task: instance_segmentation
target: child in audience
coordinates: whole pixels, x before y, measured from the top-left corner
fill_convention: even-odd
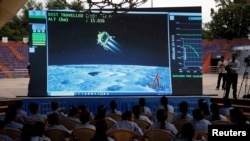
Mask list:
[[[174,124],[170,123],[166,121],[167,119],[167,114],[165,110],[163,109],[159,109],[157,112],[156,117],[157,115],[157,122],[153,123],[154,124],[150,126],[148,130],[153,129],[162,129],[170,132],[174,135],[178,133],[178,131]]]

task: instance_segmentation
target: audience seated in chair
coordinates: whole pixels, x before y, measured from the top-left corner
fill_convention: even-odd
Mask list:
[[[170,140],[173,141],[200,141],[198,140],[202,141],[206,141],[201,139],[205,139],[203,138],[205,137],[201,137],[200,139],[196,139],[195,135],[195,131],[193,125],[190,123],[185,123],[181,129],[178,133],[179,134],[177,134]]]
[[[23,128],[23,124],[16,122],[17,114],[16,108],[10,108],[8,107],[7,111],[5,113],[5,117],[4,122],[5,120],[5,128],[12,128],[20,130]]]
[[[145,114],[152,115],[151,109],[150,108],[146,106],[146,98],[142,97],[140,98],[139,99],[140,113]]]
[[[108,128],[106,120],[100,120],[96,121],[95,125],[96,129],[95,133],[93,137],[90,141],[114,141],[114,139],[113,139],[107,135],[107,132]]]
[[[7,141],[14,141],[11,137],[5,134],[4,135],[4,130],[5,122],[1,120],[0,121],[0,140]]]
[[[198,100],[198,108],[202,110],[204,117],[205,118],[210,115],[211,115],[211,113],[209,107],[209,106],[206,100],[202,98],[201,98],[199,99]]]
[[[160,109],[165,109],[165,111],[173,113],[175,113],[174,108],[173,106],[169,104],[168,98],[166,96],[162,96],[160,100],[160,105],[157,107],[156,111],[158,111]]]
[[[88,120],[93,121],[95,117],[93,113],[90,111],[89,110],[84,104],[82,104],[78,106],[78,112],[77,117],[80,117],[81,112],[85,111],[89,112],[90,118],[90,119]]]
[[[92,124],[90,124],[91,120],[90,122],[90,113],[86,110],[85,110],[81,112],[80,115],[80,120],[81,122],[75,125],[75,129],[80,128],[89,128],[95,130],[95,126]]]
[[[232,105],[232,103],[231,99],[223,99],[223,108],[222,106],[219,110],[219,113],[225,116],[228,116],[228,118],[230,114],[230,110],[234,108]]]
[[[61,125],[58,124],[59,119],[59,115],[55,112],[48,115],[48,123],[45,129],[46,132],[46,130],[55,129],[62,130],[68,133],[69,134],[71,134],[72,130],[67,129],[65,126]]]
[[[250,121],[246,116],[245,114],[244,116],[243,110],[238,108],[234,108],[230,110],[230,122],[231,120],[232,124],[237,125],[250,125]]]
[[[215,120],[217,120],[228,121],[227,117],[226,117],[223,115],[219,113],[219,107],[217,103],[211,103],[210,106],[211,115],[209,115],[205,118],[211,122]]]
[[[16,104],[17,117],[21,117],[20,118],[17,118],[17,123],[18,122],[22,123],[23,125],[24,123],[27,118],[27,113],[23,108],[23,101],[22,100],[18,100],[17,102],[16,100],[15,106]],[[20,121],[18,121],[18,119],[20,119]]]
[[[45,123],[47,122],[47,115],[43,114],[40,114],[40,109],[38,104],[36,103],[31,103],[28,105],[28,109],[29,109],[31,114],[28,116],[26,122],[31,122],[35,123],[32,121],[41,121]]]
[[[141,108],[143,108],[139,105],[134,105],[132,108],[132,109],[134,116],[134,120],[139,120],[137,119],[142,120],[143,120],[147,122],[151,125],[154,123],[148,118],[149,117],[141,114]]]
[[[109,133],[114,130],[119,129],[123,129],[130,130],[135,132],[141,136],[143,136],[143,132],[141,128],[134,122],[133,123],[134,119],[134,114],[130,111],[125,111],[122,116],[122,121],[120,121],[115,124],[109,129],[108,129],[107,133]]]
[[[108,116],[110,114],[118,114],[122,115],[122,112],[118,110],[117,109],[117,104],[115,100],[111,100],[109,104],[110,108],[110,110],[106,112],[106,116]]]
[[[174,124],[171,123],[165,120],[169,117],[166,116],[168,116],[166,111],[163,109],[159,109],[157,112],[156,117],[157,115],[157,121],[150,126],[148,130],[155,129],[160,129],[165,130],[170,132],[174,135],[178,133],[178,131],[176,127],[175,128]]]
[[[97,111],[97,113],[95,117],[95,121],[107,118],[110,120],[114,120],[112,121],[116,122],[116,120],[110,117],[107,117],[106,114],[106,106],[104,105],[99,105]]]
[[[66,110],[65,109],[60,107],[58,102],[54,101],[52,101],[51,104],[51,111],[50,111],[46,114],[48,115],[52,113],[57,113],[59,117],[59,118],[66,117],[67,117]]]
[[[195,109],[194,109],[192,113],[193,118],[190,122],[193,126],[195,130],[195,131],[199,131],[208,132],[208,125],[211,125],[211,122],[204,118],[204,114],[202,110],[199,108]]]
[[[18,138],[17,136],[15,140],[20,141],[31,141],[31,139],[33,131],[33,126],[29,123],[25,123],[20,133],[20,135]]]
[[[189,106],[188,102],[184,101],[180,102],[178,106],[179,108],[179,113],[176,113],[174,116],[173,121],[179,120],[180,119],[184,119],[189,121],[193,119],[192,114],[191,116],[188,112],[189,110]]]
[[[39,121],[34,124],[33,125],[33,129],[32,134],[33,132],[31,139],[33,141],[51,141],[51,139],[49,137],[45,136],[45,124],[43,122]]]

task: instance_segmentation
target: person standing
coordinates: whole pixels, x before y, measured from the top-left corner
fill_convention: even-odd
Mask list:
[[[232,57],[230,61],[229,59],[228,65],[226,67],[227,74],[226,89],[224,98],[228,98],[229,96],[230,88],[232,84],[233,94],[233,98],[236,99],[237,99],[237,94],[236,96],[237,90],[238,74],[238,70],[240,66],[240,62],[237,59],[237,54],[232,54]]]
[[[217,66],[218,72],[218,76],[216,90],[219,90],[221,82],[222,79],[222,90],[225,90],[226,82],[226,75],[227,71],[225,69],[226,65],[227,67],[228,62],[224,60],[224,56],[221,56],[220,61],[218,61]]]

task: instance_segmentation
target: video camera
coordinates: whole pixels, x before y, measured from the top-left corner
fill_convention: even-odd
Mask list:
[[[250,66],[250,55],[244,58],[244,63],[245,61],[246,66]]]

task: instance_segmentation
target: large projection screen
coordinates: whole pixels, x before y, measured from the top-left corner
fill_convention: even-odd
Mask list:
[[[170,95],[202,95],[202,43],[201,26],[202,22],[201,11],[201,7],[174,7],[170,8],[149,8],[137,9],[126,11],[118,10],[115,14],[106,9],[101,13],[98,11],[85,12],[65,11],[29,11],[30,45],[29,49],[30,69],[31,74],[28,93],[28,96],[147,96]]]

